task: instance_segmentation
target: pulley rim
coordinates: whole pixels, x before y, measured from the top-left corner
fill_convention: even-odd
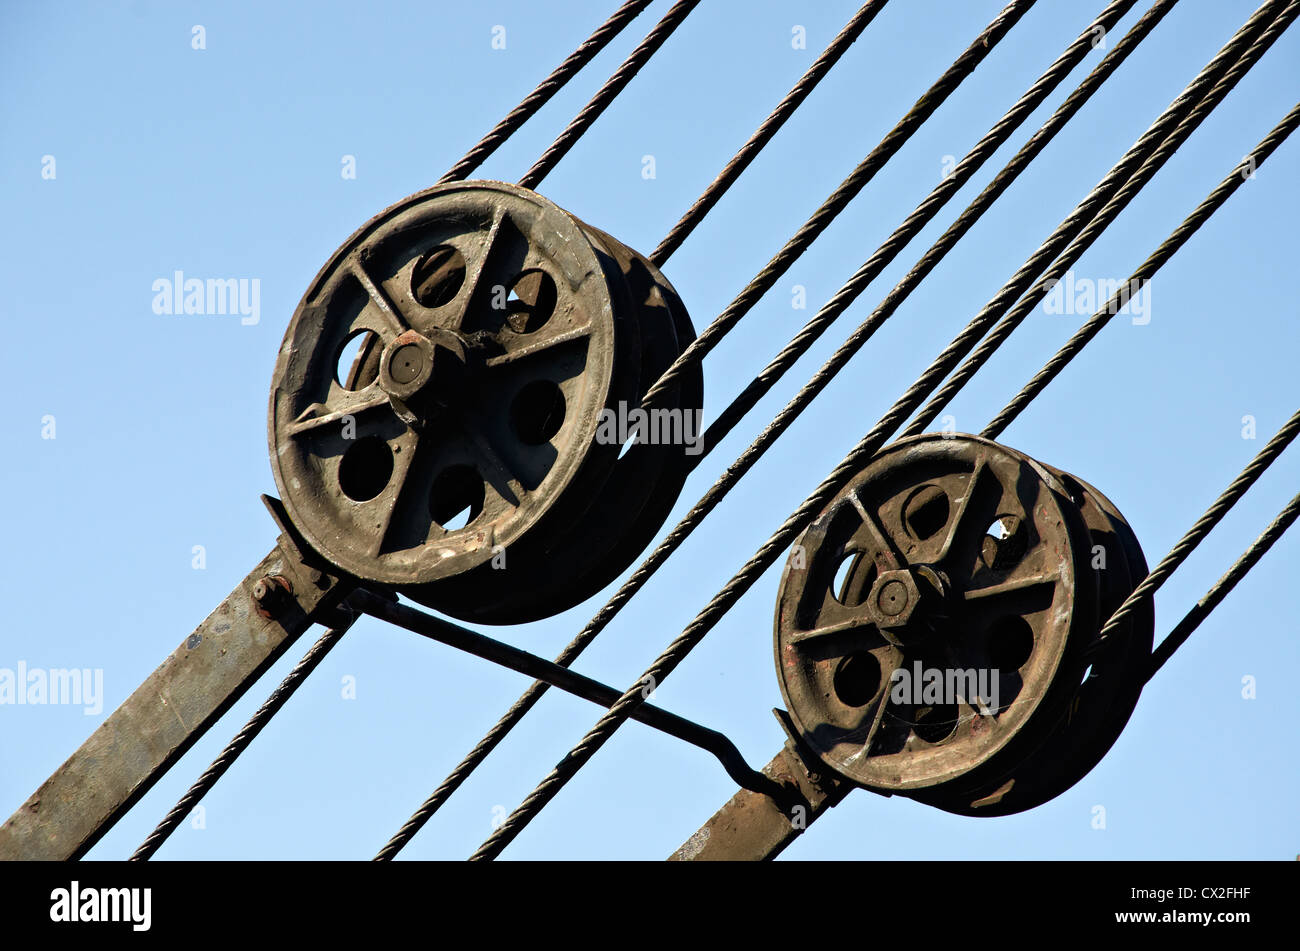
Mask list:
[[[806,745],[832,769],[859,785],[883,791],[911,793],[998,770],[1045,734],[1068,695],[1060,678],[1082,667],[1083,641],[1096,618],[1096,583],[1086,570],[1088,531],[1055,477],[1029,457],[981,437],[957,434],[928,434],[901,440],[884,449],[855,477],[800,538],[784,573],[777,605],[775,642],[779,687]],[[918,660],[927,668],[1000,670],[998,708],[963,698],[939,711],[922,703],[896,704],[891,697],[893,671]],[[1016,523],[1003,541],[979,533],[1005,519]],[[1004,668],[1018,650],[1026,654],[1010,675]],[[851,558],[837,590],[837,563]]]
[[[618,447],[602,447],[593,438],[601,410],[637,385],[616,367],[635,362],[636,334],[621,326],[606,270],[577,220],[532,191],[501,182],[467,182],[436,186],[405,199],[376,215],[335,252],[313,281],[291,320],[274,370],[268,427],[273,474],[291,519],[310,545],[351,575],[400,587],[457,575],[488,560],[561,509],[565,499],[580,494],[587,474],[608,465]],[[331,372],[346,340],[368,332],[383,342],[359,353],[350,371]],[[445,528],[447,510],[467,499],[468,524]],[[344,439],[349,417],[356,438]],[[377,360],[379,373],[364,379]]]

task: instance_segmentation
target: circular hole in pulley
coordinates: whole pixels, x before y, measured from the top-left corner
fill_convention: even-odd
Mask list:
[[[869,652],[859,652],[844,657],[837,666],[833,680],[833,688],[838,699],[847,706],[858,707],[865,705],[875,696],[880,686],[881,678],[881,669],[877,658]]]
[[[850,551],[843,554],[838,563],[832,581],[831,589],[833,597],[842,603],[844,602],[848,580],[852,572],[852,568],[860,555],[859,552]]]
[[[458,464],[444,469],[434,481],[430,495],[430,513],[433,519],[447,531],[454,531],[463,528],[476,519],[482,511],[485,491],[483,479],[473,466]]]
[[[555,382],[548,380],[536,380],[524,386],[517,394],[510,407],[510,419],[513,430],[521,441],[530,445],[540,445],[547,442],[558,433],[564,421],[566,406],[563,393]]]
[[[932,484],[927,484],[916,489],[908,498],[903,507],[903,521],[909,532],[919,541],[923,541],[936,535],[946,524],[949,518],[950,508],[948,497],[942,489]]]
[[[340,349],[335,362],[335,381],[346,390],[360,390],[372,383],[378,376],[378,361],[368,359],[373,353],[379,341],[378,335],[368,330],[361,330],[350,335],[344,342]]]
[[[957,729],[959,714],[955,704],[940,704],[932,706],[921,707],[916,710],[913,717],[913,730],[920,739],[933,744],[941,742],[951,736]]]
[[[557,301],[557,294],[555,282],[544,270],[530,269],[521,273],[512,286],[507,297],[507,321],[512,330],[521,334],[531,333],[539,329],[550,319]]]
[[[831,586],[831,593],[835,600],[848,607],[855,607],[861,604],[874,583],[878,571],[875,563],[866,553],[859,551],[847,551],[841,557],[836,567]]]
[[[1019,517],[1013,514],[1000,514],[986,528],[981,547],[981,560],[989,569],[1004,570],[1017,564],[1024,556],[1028,547],[1027,537]]]
[[[454,299],[464,282],[466,271],[465,261],[459,250],[446,244],[433,248],[419,259],[413,267],[411,278],[411,288],[413,296],[423,307],[434,308],[442,306]]]
[[[392,476],[394,464],[392,451],[388,443],[379,437],[369,436],[358,440],[346,450],[340,463],[338,476],[341,489],[346,496],[356,502],[368,501],[378,496],[388,484]]]
[[[990,664],[997,670],[1008,672],[1019,670],[1030,658],[1034,645],[1034,632],[1026,620],[1018,615],[1009,615],[998,620],[989,629],[987,635],[987,647]]]

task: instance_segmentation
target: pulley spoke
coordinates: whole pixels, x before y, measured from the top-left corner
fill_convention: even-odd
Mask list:
[[[341,422],[348,417],[357,415],[379,407],[387,407],[389,403],[386,394],[377,390],[343,391],[344,395],[333,399],[337,408],[333,408],[321,403],[314,403],[307,407],[297,419],[286,426],[286,430],[290,435],[297,436],[305,432],[312,432],[326,426]]]
[[[1030,577],[1008,581],[979,588],[967,589],[962,592],[961,596],[964,601],[984,603],[1011,595],[1022,594],[1027,591],[1044,587],[1054,587],[1059,581],[1059,577],[1037,574]]]
[[[590,324],[585,324],[555,334],[545,339],[527,344],[523,346],[489,358],[485,360],[485,366],[492,368],[506,366],[543,354],[555,347],[589,338],[592,329]]]
[[[867,732],[861,743],[861,756],[868,756],[891,700],[891,685],[894,673],[903,665],[904,658],[900,650],[890,646],[887,653],[890,664],[881,664],[882,690],[873,713]]]
[[[516,508],[527,492],[511,468],[494,448],[488,438],[480,431],[472,426],[462,426],[461,429],[467,443],[478,457],[490,476],[485,480],[504,501]]]
[[[393,515],[410,485],[408,477],[420,446],[420,439],[417,431],[409,429],[393,441],[394,457],[393,473],[389,484],[396,487],[393,491],[380,496],[376,501],[383,506],[379,513],[379,520],[369,545],[368,551],[371,557],[378,557],[391,531]]]
[[[853,616],[805,630],[791,632],[787,641],[792,644],[803,644],[816,640],[850,632],[875,630],[874,623],[863,613],[858,616]]]
[[[465,305],[461,308],[462,320],[462,328],[480,299],[480,285],[489,267],[501,241],[504,228],[509,219],[504,209],[499,207],[494,209],[491,223],[486,236],[477,245],[477,254],[466,262],[467,268],[462,294]]]
[[[876,563],[892,569],[900,568],[905,564],[905,560],[874,514],[865,507],[855,492],[848,492],[845,497],[859,515],[864,529],[876,548]]]
[[[981,515],[987,514],[989,506],[974,503],[978,494],[989,491],[994,484],[1001,490],[1000,482],[987,463],[986,457],[980,455],[967,484],[967,490],[957,504],[948,524],[948,532],[935,559],[935,563],[946,563],[954,553],[963,550],[959,542],[969,540],[973,533],[981,533],[988,525],[981,520]]]
[[[373,279],[363,263],[360,255],[352,255],[347,260],[346,268],[367,293],[373,310],[378,312],[382,319],[382,331],[369,327],[360,319],[352,325],[357,329],[375,329],[383,338],[396,336],[410,329],[408,322],[380,285]]]

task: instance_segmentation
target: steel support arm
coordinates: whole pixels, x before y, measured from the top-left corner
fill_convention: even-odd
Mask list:
[[[784,804],[763,793],[741,789],[670,857],[669,861],[767,861],[776,857],[815,820],[843,799],[851,787],[841,780],[809,764],[792,742],[788,743],[761,771],[792,794]],[[782,718],[783,711],[777,711],[778,719]]]
[[[65,763],[0,827],[0,860],[68,860],[82,857],[243,694],[313,622],[318,613],[331,609],[351,587],[328,573],[305,565],[287,534],[200,626],[118,707]]]

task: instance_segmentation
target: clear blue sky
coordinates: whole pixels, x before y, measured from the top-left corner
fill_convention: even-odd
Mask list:
[[[0,814],[16,808],[163,659],[271,547],[276,533],[257,496],[272,489],[264,423],[271,370],[289,316],[315,271],[358,225],[392,202],[431,184],[608,14],[615,2],[343,3],[7,3],[0,8],[0,279],[5,289],[1,490],[7,516],[0,565],[6,611],[0,666],[103,668],[104,713],[59,706],[0,706]],[[1300,535],[1286,537],[1147,689],[1126,732],[1102,764],[1066,795],[1024,816],[976,821],[857,791],[791,847],[788,858],[1291,858],[1300,848],[1294,578]],[[1298,404],[1294,229],[1300,194],[1300,141],[1289,141],[1161,273],[1152,288],[1150,324],[1115,321],[1001,438],[1096,485],[1124,510],[1154,564]],[[831,468],[1252,12],[1253,1],[1184,0],[580,661],[581,672],[625,688]],[[206,829],[183,825],[159,854],[165,858],[369,858],[525,687],[524,678],[373,621],[360,622],[206,800]],[[709,0],[685,24],[539,189],[570,212],[648,253],[855,10],[856,0],[803,4]],[[894,0],[665,268],[700,328],[713,317],[996,13],[1003,0]],[[939,180],[945,155],[962,156],[1104,4],[1042,0],[706,362],[706,420],[739,390]],[[504,855],[509,858],[663,858],[735,791],[710,756],[634,723],[623,729]],[[1300,30],[1291,29],[1075,268],[1079,276],[1124,278],[1294,103],[1300,84]],[[780,748],[771,627],[779,567],[765,576],[659,691],[655,702],[727,733],[756,766]],[[553,691],[404,852],[407,858],[465,858],[599,717],[597,707]],[[1096,50],[691,479],[676,514],[683,513],[1103,54]],[[1300,480],[1300,448],[1281,459],[1156,598],[1159,638],[1284,505]],[[977,432],[1083,319],[1036,312],[952,406],[958,429]],[[90,854],[125,858],[307,648],[309,633]],[[479,177],[516,180],[669,5],[660,0],[478,171]],[[260,320],[154,314],[152,282],[174,273],[260,280]],[[552,657],[603,602],[597,598],[559,617],[489,634]],[[806,285],[809,310],[791,309],[792,285]],[[807,28],[807,50],[790,48],[795,23]],[[1092,829],[1093,805],[1106,807],[1107,829]],[[355,180],[340,176],[343,155],[356,156]],[[506,49],[491,48],[493,26],[506,27]],[[655,155],[657,178],[641,178],[645,154]],[[1242,439],[1245,415],[1256,418],[1258,439]],[[1246,675],[1256,677],[1257,700],[1241,698]],[[206,50],[191,48],[194,25],[205,27]],[[192,568],[193,546],[205,546],[206,569]],[[56,439],[41,438],[46,415],[56,418]],[[42,178],[44,155],[54,155],[56,178]]]

